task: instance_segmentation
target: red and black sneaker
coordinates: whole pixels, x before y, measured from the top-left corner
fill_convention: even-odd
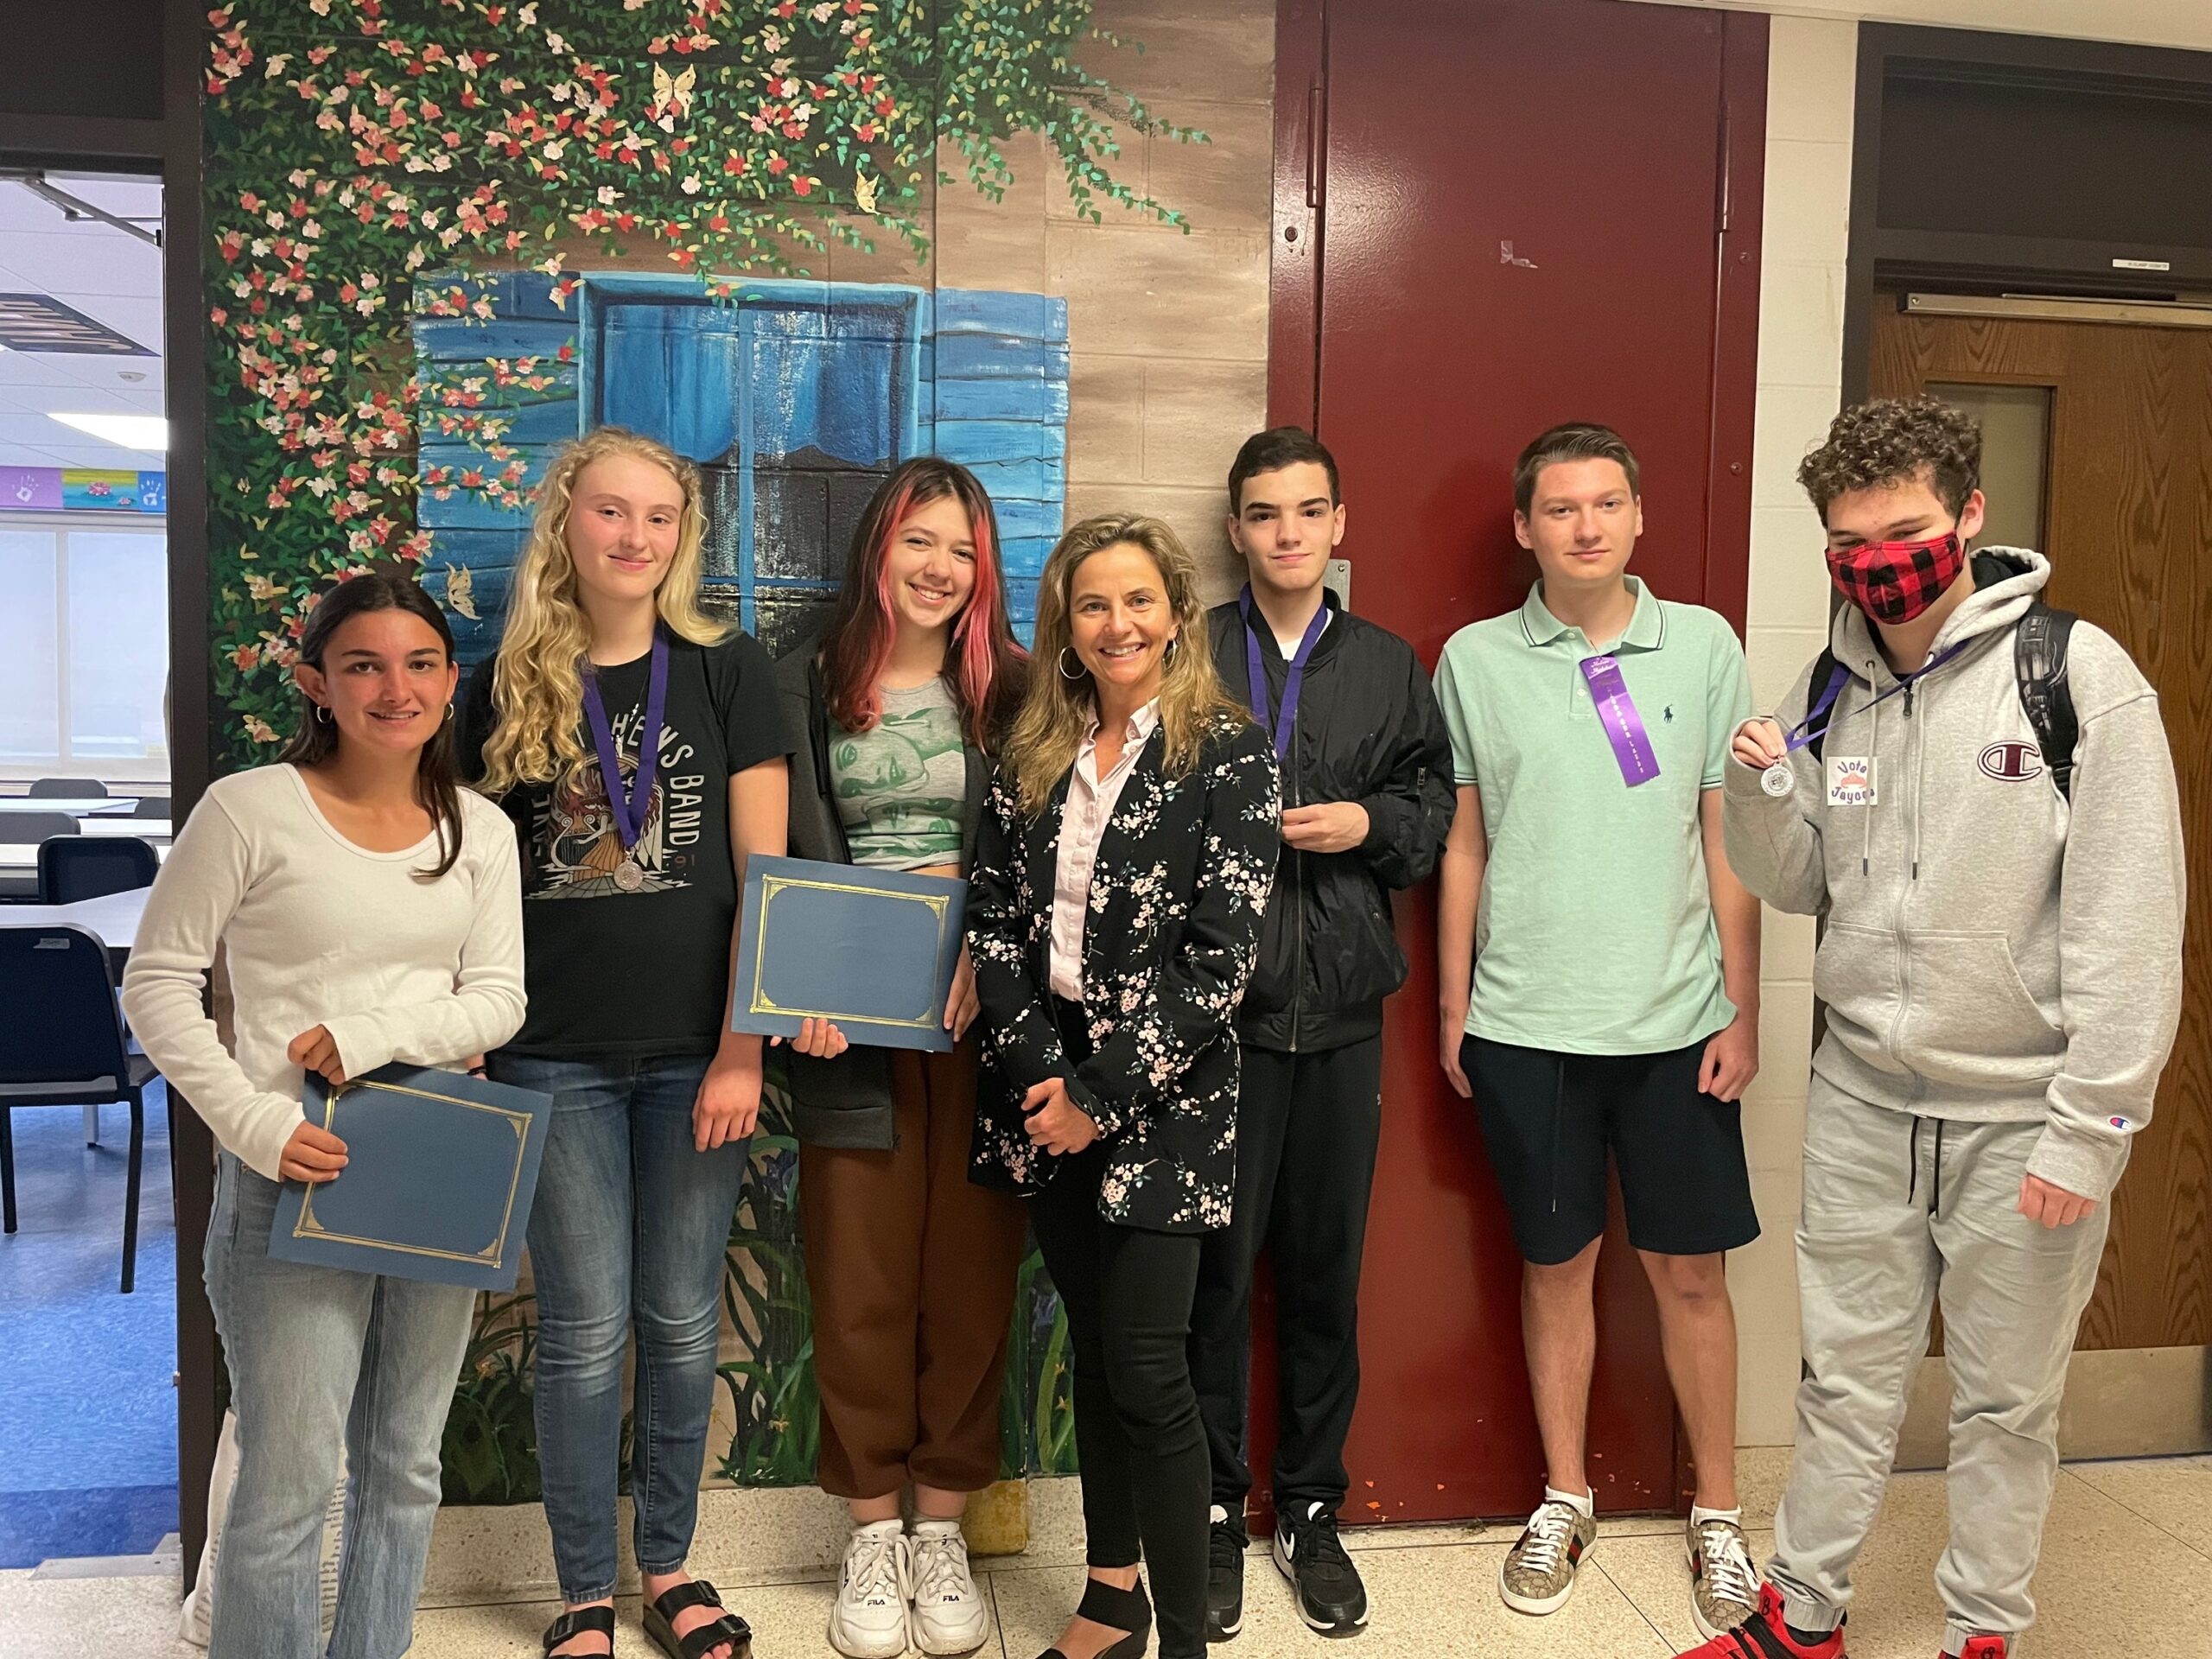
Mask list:
[[[1681,1656],[1681,1659],[1846,1659],[1844,1639],[1840,1627],[1809,1644],[1793,1637],[1785,1623],[1781,1595],[1772,1586],[1762,1586],[1758,1609],[1749,1620]],[[1971,1659],[1983,1659],[1983,1656],[1974,1653]]]

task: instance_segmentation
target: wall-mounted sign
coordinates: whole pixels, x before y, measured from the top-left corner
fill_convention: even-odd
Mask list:
[[[0,467],[0,511],[97,511],[161,514],[166,512],[166,477],[163,472]]]

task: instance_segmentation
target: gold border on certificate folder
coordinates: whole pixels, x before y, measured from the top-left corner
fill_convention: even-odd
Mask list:
[[[428,1099],[505,1119],[516,1135],[516,1158],[499,1230],[491,1245],[482,1252],[458,1252],[332,1231],[319,1224],[312,1212],[318,1183],[308,1184],[293,1236],[387,1249],[401,1254],[494,1267],[501,1266],[519,1186],[531,1115],[461,1097],[379,1082],[350,1082],[330,1090],[326,1100],[324,1128],[334,1134],[336,1109],[340,1099],[347,1094],[372,1090]]]
[[[754,950],[755,971],[748,1008],[753,1014],[841,1020],[873,1026],[926,1030],[937,1024],[941,1014],[927,1006],[918,1017],[901,1019],[857,1016],[837,1009],[788,1007],[777,1002],[765,989],[768,918],[773,897],[786,888],[804,888],[919,903],[929,909],[936,919],[938,949],[942,950],[949,901],[947,895],[897,893],[882,887],[812,878],[770,875],[763,873],[760,913],[755,919]]]

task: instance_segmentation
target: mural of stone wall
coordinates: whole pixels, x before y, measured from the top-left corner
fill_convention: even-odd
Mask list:
[[[1264,419],[1270,175],[1273,0],[241,0],[211,11],[204,104],[215,748],[219,770],[269,759],[291,721],[290,662],[314,593],[377,556],[415,563],[472,664],[493,650],[533,487],[554,445],[601,418],[652,431],[702,464],[713,492],[708,598],[777,648],[794,637],[839,573],[858,504],[897,458],[933,448],[975,467],[997,502],[1015,612],[1026,628],[1042,556],[1066,519],[1110,508],[1159,513],[1206,559],[1217,595],[1233,589],[1222,481],[1236,445]],[[772,1088],[726,1262],[723,1384],[705,1478],[757,1484],[810,1482],[815,1441],[810,1316],[798,1243],[795,1151]],[[537,1495],[528,1401],[532,1310],[525,1289],[486,1305],[448,1426],[448,1500],[525,1502]],[[1034,1255],[1024,1268],[1002,1414],[1008,1471],[1072,1467],[1063,1319]]]

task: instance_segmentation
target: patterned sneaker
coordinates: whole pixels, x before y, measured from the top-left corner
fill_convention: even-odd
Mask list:
[[[2007,1637],[1993,1635],[1982,1635],[1970,1637],[1956,1659],[2007,1659],[2009,1650]],[[1939,1659],[1949,1659],[1949,1656],[1939,1656]]]
[[[1758,1611],[1759,1580],[1750,1557],[1742,1528],[1732,1521],[1709,1516],[1700,1522],[1694,1520],[1687,1525],[1687,1546],[1692,1580],[1691,1605],[1694,1621],[1701,1635],[1710,1640],[1745,1623]]]
[[[1840,1628],[1808,1643],[1792,1635],[1785,1623],[1781,1594],[1770,1586],[1761,1586],[1757,1609],[1748,1621],[1713,1638],[1685,1655],[1681,1659],[1846,1659],[1843,1633]]]
[[[855,1528],[843,1562],[837,1594],[830,1614],[827,1636],[831,1646],[849,1659],[894,1659],[906,1651],[909,1636],[910,1545],[900,1522],[895,1519]]]
[[[1563,1605],[1572,1593],[1580,1561],[1596,1538],[1596,1520],[1568,1503],[1548,1497],[1533,1514],[1526,1528],[1501,1564],[1498,1583],[1502,1599],[1512,1610],[1531,1615],[1549,1614]]]
[[[989,1633],[989,1618],[985,1599],[972,1579],[964,1537],[957,1520],[919,1520],[909,1541],[913,1644],[925,1654],[938,1656],[966,1654],[981,1646]]]

